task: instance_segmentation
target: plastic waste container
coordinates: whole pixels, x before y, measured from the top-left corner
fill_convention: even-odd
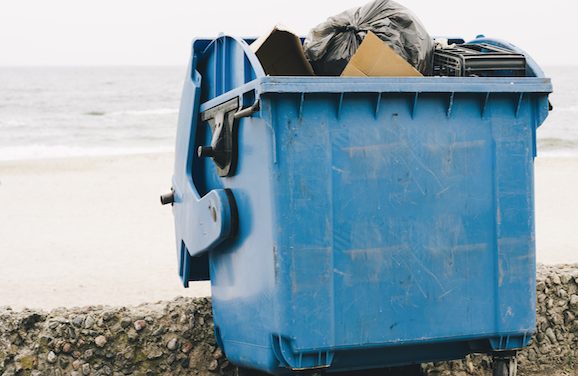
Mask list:
[[[535,330],[535,267],[533,161],[536,154],[536,128],[546,119],[551,82],[528,56],[527,77],[473,78],[443,77],[398,78],[268,77],[245,40],[225,35],[212,40],[194,40],[180,108],[172,192],[161,199],[173,205],[181,282],[211,280],[216,342],[235,365],[279,375],[314,370],[333,372],[406,365],[460,358],[474,352],[494,354],[498,374],[510,372],[516,350],[526,346]],[[489,39],[471,41],[515,48],[507,43]]]

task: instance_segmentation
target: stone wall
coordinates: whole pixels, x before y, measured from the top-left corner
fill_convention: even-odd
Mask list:
[[[170,302],[143,305],[129,308],[93,307],[54,310],[49,312],[27,310],[16,312],[8,308],[0,308],[0,376],[22,375],[136,375],[234,375],[234,368],[224,357],[214,340],[210,302],[208,298],[194,299],[178,298]],[[578,375],[578,266],[541,266],[538,272],[537,284],[538,308],[538,330],[531,346],[519,354],[519,375]],[[465,360],[423,365],[428,375],[468,375],[487,374],[491,364],[487,356],[475,355]]]

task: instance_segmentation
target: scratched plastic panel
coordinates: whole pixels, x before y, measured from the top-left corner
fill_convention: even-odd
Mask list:
[[[210,253],[210,268],[213,311],[215,324],[219,329],[220,338],[229,359],[237,364],[255,367],[268,368],[275,360],[270,348],[270,333],[277,332],[273,299],[275,295],[275,253],[272,239],[276,229],[271,206],[271,183],[267,177],[273,160],[272,148],[262,146],[272,144],[271,133],[269,128],[261,118],[254,117],[241,119],[238,126],[239,158],[236,175],[223,180],[227,187],[234,191],[235,199],[240,215],[238,231],[234,240],[224,243]],[[209,190],[218,188],[215,168],[209,164],[204,174],[213,176],[208,182]],[[256,185],[255,175],[261,177]]]
[[[376,108],[376,94],[346,94],[342,99],[332,94],[308,94],[302,103],[298,95],[280,97],[276,100],[274,121],[277,141],[277,201],[284,225],[279,228],[278,264],[283,288],[277,303],[283,307],[280,332],[293,339],[293,348],[301,350],[372,345],[390,345],[455,338],[484,338],[501,334],[531,331],[534,325],[527,297],[512,299],[532,277],[533,227],[514,221],[518,215],[532,218],[531,136],[524,125],[512,131],[511,113],[502,120],[480,116],[480,95],[462,94],[455,96],[452,110],[448,112],[448,97],[437,94],[423,95],[412,111],[410,95],[384,95]],[[518,236],[515,248],[500,248],[505,232]],[[512,186],[518,187],[515,195],[502,191]],[[501,202],[502,213],[500,218],[495,205]],[[506,263],[512,275],[502,273]]]
[[[334,170],[332,177],[334,183],[333,200],[345,204],[334,207],[335,216],[334,233],[337,305],[343,308],[337,321],[348,324],[336,327],[339,346],[348,343],[394,343],[428,338],[453,337],[492,332],[493,295],[492,283],[493,213],[491,128],[479,123],[479,115],[472,111],[453,117],[447,115],[446,98],[430,96],[422,99],[415,110],[413,119],[403,98],[386,97],[377,118],[349,111],[368,98],[355,97],[345,102],[342,123],[333,131]],[[456,106],[479,107],[475,101],[465,99],[457,101]],[[353,331],[347,326],[353,322],[360,329]],[[363,192],[370,192],[371,198],[363,200]],[[363,121],[356,121],[362,115]]]
[[[275,186],[281,188],[275,192],[279,223],[276,233],[278,241],[277,249],[278,285],[277,305],[279,309],[279,333],[292,336],[308,332],[307,339],[321,348],[333,346],[334,308],[333,297],[333,224],[331,200],[332,196],[332,158],[330,126],[334,121],[334,115],[328,113],[336,107],[315,110],[310,107],[300,116],[300,95],[274,95],[273,114],[277,161],[274,173]],[[332,97],[328,94],[319,96],[329,101]]]
[[[532,131],[527,120],[532,110],[531,101],[524,101],[517,115],[511,112],[513,107],[508,105],[511,100],[507,95],[496,96],[491,110],[492,126],[496,150],[495,180],[496,200],[498,270],[496,296],[496,329],[500,331],[510,331],[521,330],[525,326],[533,329],[535,325],[535,261],[534,216]]]

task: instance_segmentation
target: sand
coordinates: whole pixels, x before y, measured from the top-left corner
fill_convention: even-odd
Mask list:
[[[182,288],[177,275],[172,213],[170,207],[160,205],[159,195],[170,189],[173,159],[171,153],[158,155],[87,158],[0,163],[0,304],[20,308],[24,306],[44,308],[101,304],[124,305],[172,298],[176,296],[201,296],[210,294],[209,283],[198,284],[188,289]]]
[[[172,215],[170,208],[159,205],[159,196],[170,188],[173,158],[171,154],[60,159],[33,161],[0,162],[0,306],[9,305],[17,309],[27,307],[48,309],[60,306],[78,306],[102,304],[119,305],[135,305],[146,301],[167,300],[179,296],[207,296],[210,292],[209,283],[194,283],[190,289],[183,289],[177,277]],[[544,263],[578,263],[578,157],[541,157],[536,160],[536,200],[538,261]]]
[[[538,157],[535,162],[536,245],[538,262],[547,264],[578,263],[578,156],[572,157]]]

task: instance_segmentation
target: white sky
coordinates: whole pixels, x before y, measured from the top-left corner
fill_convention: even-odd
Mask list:
[[[220,32],[242,36],[259,36],[278,22],[303,35],[312,27],[323,21],[328,17],[348,8],[364,4],[367,0],[343,0],[321,1],[308,0],[274,1],[255,0],[233,1],[205,0],[201,1],[169,0],[165,1],[139,0],[0,0],[0,65],[183,65],[187,63],[192,38],[200,36],[214,37]],[[578,65],[578,48],[576,44],[578,25],[578,2],[574,0],[537,1],[533,0],[498,0],[476,1],[454,0],[398,0],[419,16],[431,35],[462,36],[468,40],[480,34],[507,40],[528,51],[541,65]]]

